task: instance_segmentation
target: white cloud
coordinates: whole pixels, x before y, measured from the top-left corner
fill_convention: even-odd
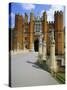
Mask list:
[[[13,17],[14,19],[15,15],[12,11],[10,15],[12,19]]]
[[[64,7],[63,6],[59,6],[55,5],[56,6],[52,6],[53,11],[58,11],[56,10],[60,11],[60,10],[64,11]]]
[[[12,11],[10,15],[11,21],[11,28],[14,28],[15,22],[15,15]]]
[[[23,4],[22,7],[27,10],[35,9],[35,5],[33,4]]]
[[[56,6],[51,6],[51,7],[47,12],[47,21],[54,21],[54,12],[57,11],[64,11],[64,7],[63,6],[59,6],[55,5]]]
[[[42,10],[40,14],[40,17],[42,17],[44,12],[44,10]]]
[[[54,11],[52,7],[48,12],[47,10],[47,21],[54,21]]]

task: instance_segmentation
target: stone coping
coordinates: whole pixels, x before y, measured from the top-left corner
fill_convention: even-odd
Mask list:
[[[35,51],[25,50],[13,50],[15,51],[12,50],[10,51],[11,55],[15,55],[23,53],[31,53],[29,52],[35,53]],[[38,53],[37,51],[36,53]]]
[[[18,54],[25,53],[29,52],[29,50],[13,50],[15,51],[11,50],[11,55],[14,55]]]

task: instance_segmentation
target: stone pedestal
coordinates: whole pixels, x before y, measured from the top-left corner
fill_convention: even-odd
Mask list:
[[[32,48],[31,47],[30,51],[34,51],[34,43],[31,44]]]
[[[51,71],[51,73],[57,73],[57,63],[55,55],[55,40],[52,40],[50,47],[50,62],[51,60],[50,64],[51,63],[50,67]]]
[[[38,50],[39,55],[42,55],[42,38],[40,36],[39,41],[39,52]]]
[[[25,46],[25,42],[24,45],[23,51],[27,50],[26,49]]]
[[[45,61],[46,61],[46,43],[47,42],[43,41],[42,53],[42,60]]]
[[[57,62],[55,54],[55,45],[54,34],[54,30],[51,30],[50,33],[50,69],[52,74],[56,75],[57,71]]]
[[[20,46],[19,42],[17,42],[17,50],[21,49],[20,48],[19,46]]]
[[[38,62],[41,63],[42,57],[42,37],[39,37],[39,46],[38,57]]]

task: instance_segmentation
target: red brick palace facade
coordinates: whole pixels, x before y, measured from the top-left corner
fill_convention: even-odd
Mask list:
[[[45,40],[47,45],[47,54],[50,54],[50,41],[49,36],[50,30],[54,29],[52,30],[54,30],[55,46],[55,53],[58,54],[62,54],[60,55],[64,54],[64,26],[63,19],[64,21],[63,16],[64,18],[63,13],[62,11],[56,11],[54,14],[54,22],[48,22],[47,20],[47,16],[46,12],[44,12],[42,17],[41,20],[38,16],[36,19],[33,13],[30,13],[30,19],[28,22],[28,16],[25,12],[25,17],[22,17],[24,16],[17,14],[19,15],[15,15],[15,26],[13,30],[10,31],[12,32],[11,35],[12,35],[11,42],[11,50],[16,50],[20,49],[18,50],[22,49],[22,50],[26,49],[30,51],[32,48],[32,43],[34,46],[34,51],[38,51],[38,39],[39,35],[38,32],[42,31],[41,32],[43,35],[43,40]],[[37,31],[38,30],[39,30],[41,31]],[[36,30],[35,29],[36,27]]]

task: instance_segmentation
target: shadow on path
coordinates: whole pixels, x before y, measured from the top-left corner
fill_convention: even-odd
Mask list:
[[[40,64],[39,62],[35,62],[27,61],[26,63],[32,64],[32,67],[39,69],[45,70],[45,71],[49,72],[49,69],[47,64],[45,63],[47,62],[43,62]]]

